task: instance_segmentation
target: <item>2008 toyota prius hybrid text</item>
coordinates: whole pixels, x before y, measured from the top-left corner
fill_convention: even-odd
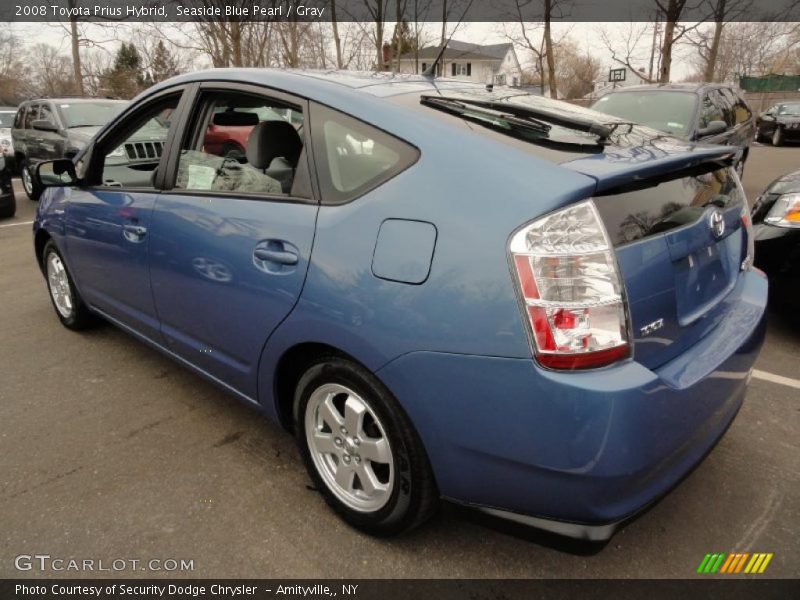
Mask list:
[[[68,329],[82,329],[101,316],[245,400],[294,433],[311,478],[330,506],[350,524],[375,535],[396,534],[426,521],[442,498],[570,537],[600,541],[679,482],[713,447],[736,415],[763,339],[767,281],[753,265],[753,242],[748,210],[730,147],[700,146],[618,118],[514,90],[412,76],[232,69],[188,74],[162,83],[141,94],[74,159],[40,163],[35,176],[45,189],[34,223],[35,250],[58,318]],[[222,132],[239,131],[240,147],[216,142]],[[167,129],[157,142],[143,142],[142,129]]]

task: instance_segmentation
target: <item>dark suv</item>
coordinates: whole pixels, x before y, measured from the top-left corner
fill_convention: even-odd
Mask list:
[[[20,105],[13,123],[12,136],[15,157],[26,194],[33,200],[38,200],[42,190],[36,183],[32,175],[34,166],[40,161],[66,157],[71,158],[81,150],[100,128],[113,118],[127,105],[127,101],[93,98],[49,98],[25,101]]]
[[[749,147],[755,137],[756,128],[753,113],[741,96],[731,87],[719,84],[701,83],[682,83],[632,86],[619,88],[598,99],[591,108],[598,111],[648,126],[691,141],[700,141],[704,143],[737,146],[742,150],[735,168],[741,176],[749,151]]]

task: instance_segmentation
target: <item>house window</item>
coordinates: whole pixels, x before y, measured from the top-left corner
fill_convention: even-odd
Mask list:
[[[517,87],[519,84],[519,80],[516,76],[512,78],[512,85],[513,87]]]
[[[501,86],[506,85],[506,75],[504,74],[500,74],[496,76],[496,84]]]
[[[421,65],[421,69],[423,73],[427,70],[428,66],[428,64],[424,62]]]
[[[471,63],[451,63],[451,72],[452,76],[471,76]]]

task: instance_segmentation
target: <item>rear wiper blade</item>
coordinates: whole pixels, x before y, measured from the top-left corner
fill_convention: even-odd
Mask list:
[[[441,99],[461,102],[470,105],[509,113],[515,116],[528,119],[535,119],[539,122],[550,123],[572,130],[588,133],[596,136],[599,143],[605,143],[618,127],[624,125],[631,128],[636,124],[627,122],[600,123],[596,121],[573,115],[563,115],[550,111],[528,106],[513,105],[507,102],[497,101],[488,101],[473,99],[468,100],[442,97]],[[423,100],[437,97],[423,96]]]
[[[459,99],[423,95],[420,100],[422,104],[443,110],[461,117],[469,117],[470,115],[464,113],[470,113],[492,119],[498,119],[510,125],[547,135],[551,128],[549,124],[527,116],[521,116],[500,108],[484,107],[471,101],[463,101]]]

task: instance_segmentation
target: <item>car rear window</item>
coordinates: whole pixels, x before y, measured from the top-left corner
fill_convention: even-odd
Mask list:
[[[338,204],[350,201],[382,184],[414,164],[419,156],[419,151],[411,145],[385,132],[347,115],[324,106],[315,105],[312,110],[312,129],[314,150],[322,191],[323,203]]]
[[[595,198],[595,202],[614,245],[618,246],[637,241],[650,236],[663,233],[695,222],[700,219],[710,205],[722,208],[743,202],[743,195],[739,185],[729,169],[721,169],[710,166],[697,168],[693,174],[674,174],[671,179],[646,182],[612,190]]]

